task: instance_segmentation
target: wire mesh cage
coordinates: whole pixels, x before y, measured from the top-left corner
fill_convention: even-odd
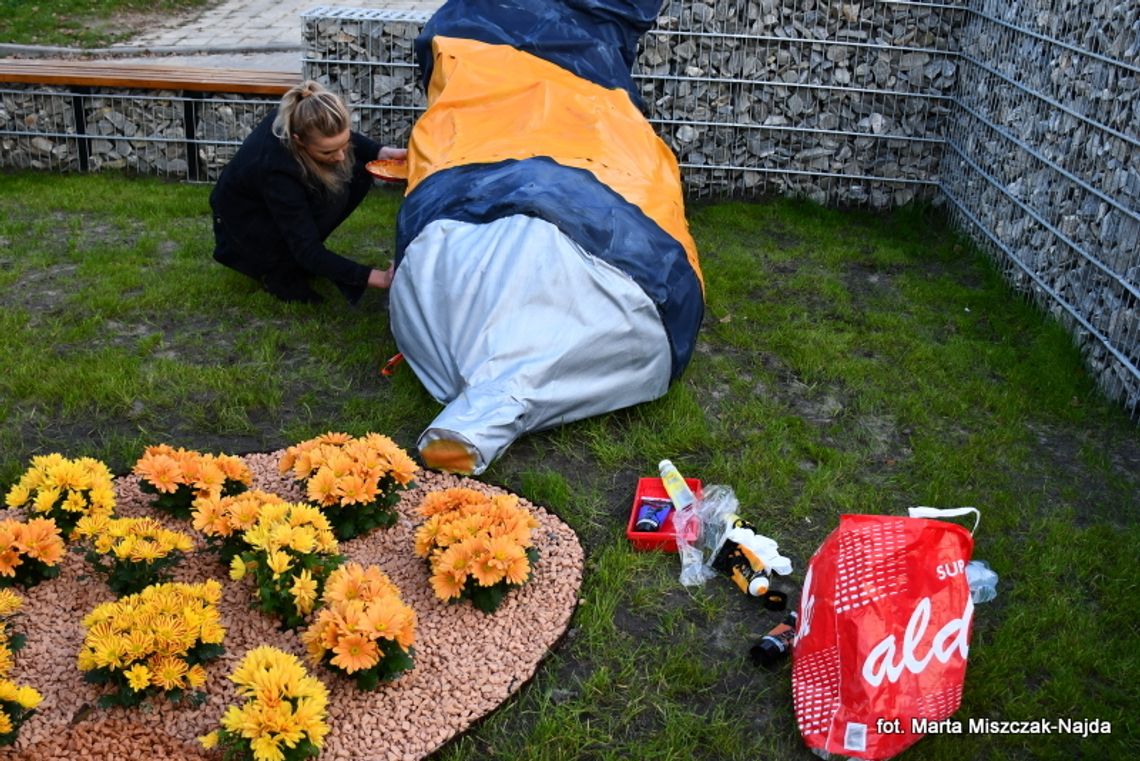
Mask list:
[[[1035,14],[989,2],[969,16],[960,33],[959,65],[961,82],[946,143],[941,190],[957,223],[990,252],[1015,288],[1036,300],[1068,327],[1085,354],[1089,368],[1109,397],[1121,400],[1134,416],[1140,417],[1140,105],[1136,86],[1140,78],[1140,7],[1130,4],[1096,6],[1071,0],[1058,0],[1040,5]]]
[[[431,14],[406,11],[353,9],[319,6],[302,15],[305,50],[303,65],[305,79],[312,79],[341,94],[349,105],[354,128],[385,145],[403,145],[409,140],[413,123],[427,106],[422,88],[418,86],[418,74],[412,44]]]
[[[277,101],[222,94],[204,96],[173,91],[125,90],[31,86],[13,86],[0,91],[0,166],[66,171],[126,170],[193,181],[213,181],[247,134]]]

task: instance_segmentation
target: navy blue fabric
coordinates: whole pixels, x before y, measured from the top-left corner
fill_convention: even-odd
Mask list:
[[[637,282],[657,307],[670,342],[673,381],[680,376],[691,357],[704,309],[702,289],[682,246],[636,206],[628,202],[584,170],[560,165],[545,157],[511,160],[490,164],[471,164],[439,171],[424,179],[403,202],[397,220],[397,268],[409,244],[428,224],[441,218],[481,224],[519,213],[549,221],[588,252],[618,267]]]
[[[642,105],[631,76],[640,37],[655,23],[662,0],[486,0],[448,0],[428,21],[415,43],[416,58],[421,69],[425,90],[430,80],[433,67],[431,40],[435,35],[476,40],[484,43],[509,45],[555,64],[589,81],[605,87],[625,89],[635,104]]]

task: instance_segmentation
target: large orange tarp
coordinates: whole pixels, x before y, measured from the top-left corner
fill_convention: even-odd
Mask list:
[[[505,45],[494,45],[472,40],[438,36],[433,39],[434,68],[428,91],[429,109],[415,124],[409,145],[408,193],[433,172],[464,165],[545,156],[563,165],[587,170],[621,197],[638,208],[683,246],[690,264],[704,287],[696,249],[685,218],[679,169],[673,153],[655,133],[624,90],[603,88],[547,61]]]

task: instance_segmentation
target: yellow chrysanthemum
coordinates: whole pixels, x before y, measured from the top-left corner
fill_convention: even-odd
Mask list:
[[[317,582],[308,569],[302,569],[294,578],[294,582],[290,589],[296,607],[299,613],[306,614],[311,611],[317,599]]]
[[[152,670],[151,682],[163,690],[171,690],[183,687],[183,680],[188,671],[188,666],[185,661],[180,658],[171,656],[160,656],[149,662]]]
[[[151,673],[145,664],[136,664],[129,669],[125,673],[129,686],[133,691],[138,692],[146,689],[150,686],[151,680]]]
[[[10,509],[17,509],[22,507],[31,500],[31,489],[23,483],[16,483],[8,492],[5,499],[6,506]]]
[[[255,761],[283,761],[285,757],[284,753],[281,748],[282,742],[279,736],[272,734],[263,734],[251,739],[250,745]]]
[[[24,685],[17,688],[16,701],[20,706],[26,710],[30,710],[39,706],[43,699],[42,695],[32,687]]]
[[[232,580],[239,580],[243,579],[247,571],[247,565],[245,560],[239,555],[231,559],[229,575]]]
[[[186,674],[186,680],[190,689],[197,689],[204,685],[207,679],[207,673],[204,667],[199,664],[194,664],[188,670]]]
[[[50,512],[61,497],[61,493],[59,489],[54,487],[47,487],[40,490],[34,498],[33,507],[33,511],[44,513]]]
[[[279,550],[275,550],[268,553],[266,560],[267,566],[275,575],[280,575],[285,573],[293,564],[293,559],[285,552]]]
[[[18,593],[8,588],[4,588],[0,590],[0,620],[18,611],[23,606],[23,599]]]

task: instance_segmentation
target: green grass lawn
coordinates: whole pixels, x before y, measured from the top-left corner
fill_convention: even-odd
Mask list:
[[[798,585],[809,557],[846,512],[903,514],[909,505],[977,506],[983,514],[974,556],[988,561],[1001,577],[996,601],[977,607],[961,719],[1107,719],[1111,735],[947,735],[927,737],[902,757],[915,760],[1134,758],[1140,693],[1138,556],[1140,552],[1140,431],[1122,410],[1102,400],[1065,332],[1007,289],[992,264],[929,209],[911,208],[884,216],[828,210],[797,201],[698,205],[689,211],[707,282],[709,306],[696,353],[683,379],[659,401],[526,437],[483,476],[551,509],[577,531],[588,553],[581,602],[562,645],[510,701],[440,753],[442,759],[808,759],[792,715],[789,667],[760,671],[748,661],[748,647],[779,620],[719,577],[695,590],[679,586],[677,556],[631,551],[623,530],[636,480],[669,456],[686,475],[734,488],[743,514],[793,558]],[[408,448],[439,409],[405,365],[389,380],[377,372],[395,350],[383,295],[372,291],[356,309],[335,297],[316,307],[281,304],[212,261],[206,187],[112,177],[0,174],[0,488],[5,490],[37,453],[97,456],[124,474],[148,444],[162,442],[206,451],[238,453],[276,449],[328,430],[386,433]],[[364,262],[382,266],[391,258],[399,194],[379,187],[329,245]]]
[[[98,47],[121,41],[134,35],[140,26],[159,23],[171,16],[176,16],[214,4],[217,0],[0,0],[0,43],[81,47]]]

